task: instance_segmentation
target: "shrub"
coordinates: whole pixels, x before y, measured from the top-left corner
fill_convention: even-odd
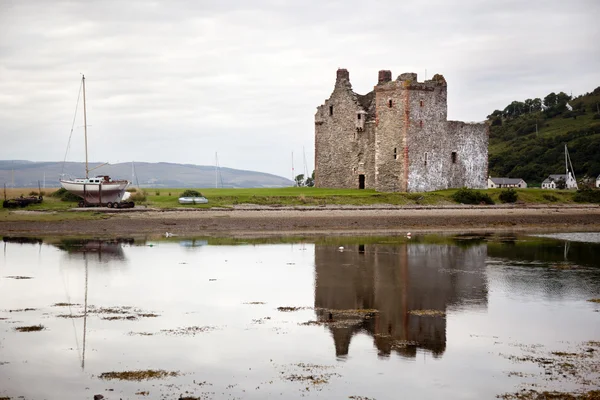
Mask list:
[[[160,195],[160,191],[157,190],[155,193],[156,196],[159,196]]]
[[[466,204],[494,204],[494,202],[488,194],[485,194],[478,191],[464,187],[455,192],[452,196],[453,200],[459,203]]]
[[[202,195],[201,193],[195,190],[187,189],[189,190],[185,190],[180,196],[181,197],[201,197]]]
[[[518,194],[516,190],[512,188],[511,188],[504,190],[500,193],[499,198],[502,203],[514,203],[516,202],[518,198]]]
[[[137,203],[141,202],[145,202],[147,199],[147,192],[143,190],[141,192],[137,192],[131,195],[130,200],[131,201],[133,201]]]
[[[137,188],[133,187],[130,188],[129,189],[128,187],[127,192],[132,193],[133,193],[137,192]]]
[[[56,191],[51,194],[52,197],[58,198],[62,201],[69,202],[77,202],[82,201],[80,197],[75,195],[63,188],[60,188],[60,189]]]
[[[600,114],[594,114],[593,119],[600,119]]]
[[[588,189],[581,189],[574,194],[573,199],[575,202],[586,203],[600,203],[600,190]]]

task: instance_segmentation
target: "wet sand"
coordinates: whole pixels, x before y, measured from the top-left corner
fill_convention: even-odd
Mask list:
[[[230,209],[151,210],[140,208],[129,210],[94,209],[93,211],[105,212],[107,218],[96,220],[32,221],[0,221],[0,234],[7,235],[21,234],[26,235],[97,235],[104,236],[164,234],[168,232],[178,235],[201,236],[260,236],[351,234],[399,234],[423,232],[463,232],[498,231],[536,232],[563,231],[600,231],[600,207],[594,205],[572,206],[529,206],[525,207],[489,206],[416,207],[412,208],[402,208],[381,206],[371,207],[264,207],[243,205]],[[42,212],[14,211],[20,213],[38,215]]]

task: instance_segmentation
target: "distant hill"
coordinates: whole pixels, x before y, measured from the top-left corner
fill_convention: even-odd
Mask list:
[[[550,174],[565,173],[564,143],[567,144],[577,180],[587,177],[595,179],[600,173],[600,86],[592,92],[574,98],[564,93],[550,93],[543,99],[528,99],[524,101],[514,101],[503,110],[496,110],[487,118],[490,125],[489,172],[490,176],[522,178],[529,184],[539,185]]]
[[[135,162],[132,167],[132,163],[121,163],[102,166],[90,172],[90,175],[107,175],[116,178],[132,180],[132,170],[136,170],[133,185],[144,187],[157,188],[161,187],[176,188],[214,188],[217,182],[219,187],[232,188],[277,187],[293,186],[294,182],[286,178],[266,173],[228,168],[219,168],[219,174],[215,174],[215,167],[187,164],[165,163],[153,163]],[[45,187],[60,187],[59,179],[63,169],[63,162],[36,162],[21,160],[0,160],[0,185],[6,183],[7,187],[17,187],[37,187],[39,181],[42,185],[45,177]],[[79,178],[85,175],[85,164],[77,162],[66,162],[64,166],[64,174]],[[102,165],[99,163],[90,163],[90,169]]]

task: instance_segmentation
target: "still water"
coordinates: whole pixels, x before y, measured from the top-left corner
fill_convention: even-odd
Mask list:
[[[585,240],[587,234],[577,234],[577,240],[511,236],[427,236],[412,238],[337,238],[291,243],[246,243],[223,239],[115,240],[48,240],[4,237],[0,265],[0,397],[34,399],[85,399],[101,393],[107,399],[234,399],[292,398],[361,399],[490,399],[524,389],[578,392],[600,388],[600,304],[589,300],[600,298],[600,244]],[[109,379],[111,372],[159,370],[168,376],[138,380]],[[35,325],[38,331],[19,331]]]

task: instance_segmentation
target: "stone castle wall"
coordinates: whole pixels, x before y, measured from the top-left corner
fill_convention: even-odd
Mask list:
[[[461,187],[486,188],[488,132],[485,123],[469,124],[447,120],[447,83],[441,75],[436,75],[430,80],[418,83],[416,73],[401,74],[396,81],[391,81],[391,71],[380,71],[374,91],[364,96],[352,92],[348,71],[339,69],[335,87],[331,97],[318,107],[315,119],[315,174],[317,187],[359,188],[359,176],[364,175],[365,187],[388,192],[402,191],[417,192]]]
[[[318,107],[315,119],[315,179],[319,187],[342,188],[358,188],[358,179],[359,171],[374,178],[374,174],[365,172],[373,170],[374,158],[373,148],[374,132],[371,124],[366,123],[366,118],[363,110],[352,91],[347,72],[339,70],[334,91],[324,104]],[[370,184],[373,188],[374,180]],[[361,116],[360,121],[357,115]]]

